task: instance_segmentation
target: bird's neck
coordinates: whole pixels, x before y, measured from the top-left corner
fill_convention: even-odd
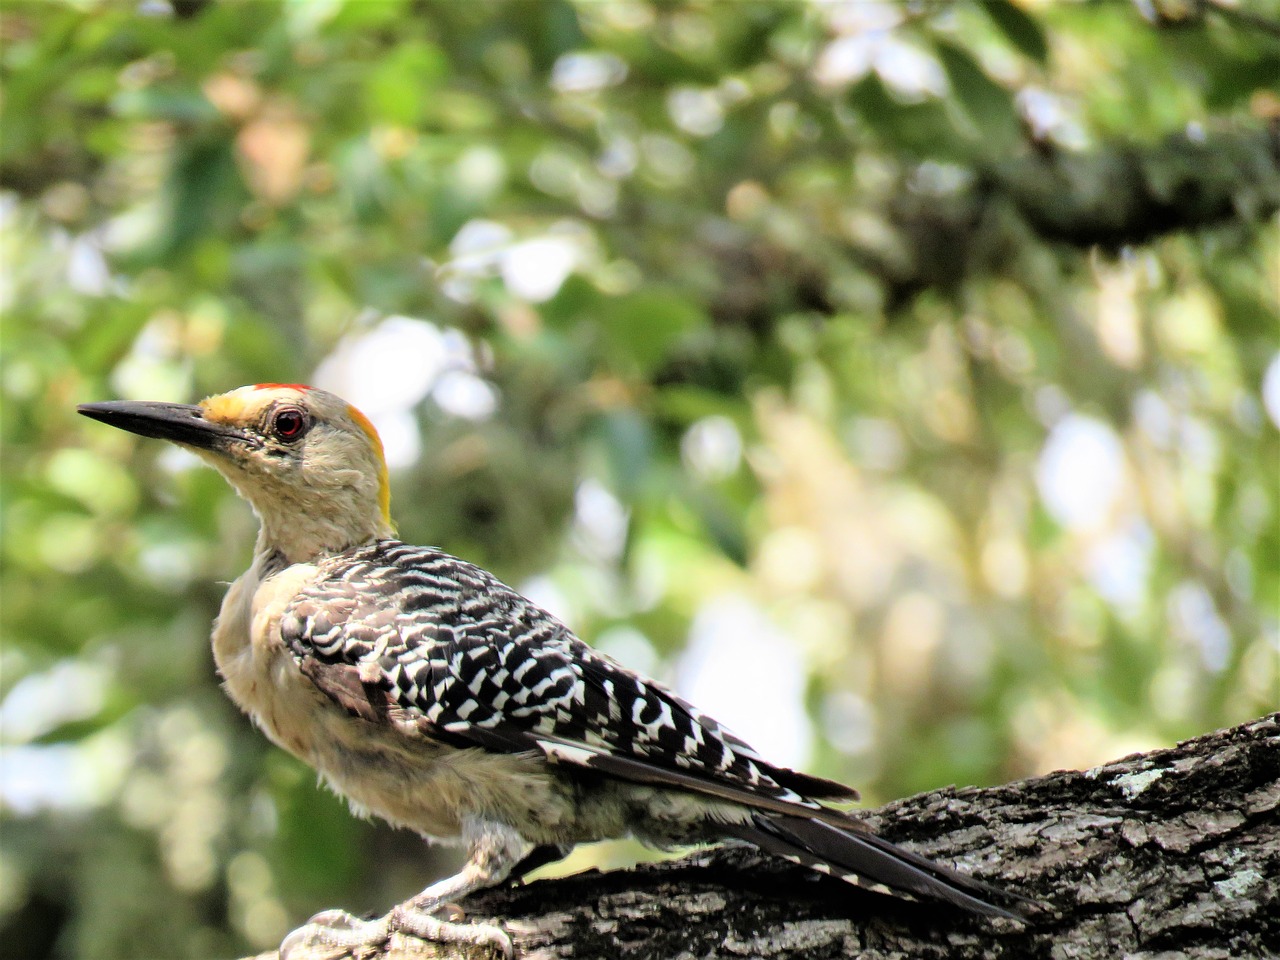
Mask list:
[[[255,555],[275,555],[281,557],[287,564],[313,563],[380,539],[394,536],[394,532],[388,529],[370,529],[358,532],[345,529],[314,529],[282,531],[263,521],[260,528],[255,547]]]
[[[288,564],[313,562],[383,538],[394,537],[395,531],[384,506],[378,483],[359,471],[349,471],[327,485],[303,484],[278,480],[260,473],[249,474],[226,462],[213,461],[240,496],[251,504],[261,523],[255,553],[259,556],[270,554],[281,556]]]
[[[255,550],[256,555],[277,554],[290,564],[313,562],[383,538],[394,537],[395,531],[377,508],[362,511],[312,504],[281,505],[278,501],[266,506],[253,504],[260,521],[260,528]]]

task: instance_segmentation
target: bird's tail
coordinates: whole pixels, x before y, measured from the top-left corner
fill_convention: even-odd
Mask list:
[[[942,901],[979,915],[1024,920],[1023,916],[1013,910],[994,905],[991,901],[1030,901],[940,865],[851,825],[846,829],[815,819],[798,816],[757,813],[750,822],[728,825],[726,832],[773,854],[874,891],[899,897]]]

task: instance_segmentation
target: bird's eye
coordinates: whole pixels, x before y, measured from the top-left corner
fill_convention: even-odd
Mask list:
[[[295,407],[285,407],[276,411],[273,415],[271,423],[273,433],[279,439],[286,442],[297,440],[305,433],[308,424],[306,414],[302,410]]]

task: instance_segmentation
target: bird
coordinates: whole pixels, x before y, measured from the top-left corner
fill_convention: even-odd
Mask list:
[[[589,647],[561,622],[483,569],[440,550],[400,542],[391,518],[389,473],[378,433],[367,417],[337,395],[302,384],[264,383],[235,389],[194,404],[112,401],[79,405],[78,413],[129,432],[178,444],[218,470],[255,511],[260,524],[251,565],[228,589],[212,631],[213,656],[226,693],[275,744],[309,764],[359,815],[372,815],[435,842],[465,847],[464,866],[373,920],[325,910],[285,938],[280,955],[315,946],[349,949],[385,943],[394,931],[436,942],[487,944],[511,958],[514,943],[498,924],[466,922],[452,915],[453,902],[564,856],[578,843],[629,836],[656,848],[737,840],[856,885],[907,899],[943,902],[984,917],[1023,920],[1013,902],[1022,898],[885,841],[839,805],[858,798],[849,786],[771,763],[723,725],[663,686]]]

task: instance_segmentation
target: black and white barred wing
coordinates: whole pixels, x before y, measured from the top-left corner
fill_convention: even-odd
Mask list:
[[[346,710],[367,720],[411,726],[441,740],[503,752],[538,751],[554,763],[597,770],[623,779],[675,787],[779,812],[826,812],[810,797],[853,797],[848,787],[770,765],[738,738],[659,685],[638,676],[583,644],[560,622],[482,570],[446,554],[393,541],[384,541],[322,562],[320,579],[295,599],[282,617],[281,632],[304,674]]]

